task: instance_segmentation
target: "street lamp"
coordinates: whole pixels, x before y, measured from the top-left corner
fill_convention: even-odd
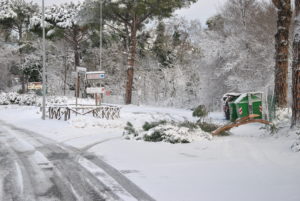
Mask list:
[[[100,59],[100,70],[102,70],[102,37],[103,37],[102,33],[103,29],[102,31],[103,22],[103,18],[102,20],[103,14],[103,4],[102,0],[100,0],[100,30],[99,28],[100,34],[99,32],[100,36],[100,47],[99,52],[100,50],[99,54],[100,53],[99,57],[100,55],[99,61]]]
[[[42,119],[45,120],[46,106],[46,83],[45,60],[46,55],[45,51],[45,9],[44,0],[42,0],[42,23],[43,39],[43,65],[42,82],[43,95],[42,108]]]

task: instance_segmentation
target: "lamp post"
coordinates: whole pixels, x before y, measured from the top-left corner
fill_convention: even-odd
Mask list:
[[[99,58],[100,62],[100,70],[102,70],[102,37],[103,37],[102,33],[103,19],[102,20],[103,14],[103,4],[102,0],[100,0],[100,30],[99,28],[100,34],[99,32],[100,36],[100,47],[99,52],[100,50],[99,54],[100,53],[99,57],[100,56]]]
[[[46,106],[46,82],[45,61],[46,57],[45,48],[45,9],[44,0],[42,0],[42,21],[43,39],[43,57],[43,65],[42,82],[43,95],[42,108],[42,119],[45,120]]]

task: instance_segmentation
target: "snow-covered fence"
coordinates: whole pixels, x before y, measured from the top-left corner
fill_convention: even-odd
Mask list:
[[[78,106],[74,106],[68,105],[70,106],[52,106],[48,107],[49,118],[51,119],[55,119],[59,120],[63,118],[65,121],[70,119],[71,118],[71,114],[80,115],[86,115],[91,114],[94,116],[93,117],[105,119],[110,120],[112,120],[120,118],[120,107],[116,106],[104,105],[106,106],[86,106],[82,105]]]
[[[49,114],[49,118],[51,119],[55,119],[60,120],[63,116],[65,121],[69,120],[71,116],[71,112],[69,108],[67,107],[49,107],[48,110]]]

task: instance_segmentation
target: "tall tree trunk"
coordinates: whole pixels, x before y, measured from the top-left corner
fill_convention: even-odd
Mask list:
[[[292,113],[292,127],[295,126],[300,126],[300,19],[299,21],[300,13],[300,0],[295,0],[295,11],[294,30],[293,51],[293,55],[292,76],[292,94],[293,98]]]
[[[74,57],[75,65],[75,69],[76,71],[76,67],[79,66],[80,66],[80,56],[79,49],[79,45],[76,41],[76,44],[74,44]]]
[[[23,60],[23,53],[21,48],[19,49],[20,57],[20,65],[21,71],[20,71],[21,73],[20,78],[22,89],[22,93],[23,95],[26,91],[25,80],[26,82],[24,71],[22,68],[22,65],[24,61]],[[20,27],[18,27],[19,42],[19,46],[21,46],[23,41],[22,42],[23,38],[23,29],[21,25]]]
[[[275,68],[275,87],[274,91],[275,97],[275,101],[277,106],[282,108],[287,107],[288,87],[287,81],[288,75],[288,66],[289,44],[289,30],[291,22],[292,13],[291,8],[291,4],[290,0],[273,0],[273,4],[276,6],[278,15],[277,26],[277,32],[275,36],[275,46],[276,52],[275,63],[276,61]]]
[[[73,31],[73,39],[74,55],[75,69],[76,71],[76,67],[79,66],[80,66],[80,59],[79,44],[78,37],[79,31],[75,28]]]
[[[66,95],[67,80],[67,56],[65,55],[63,56],[64,70],[64,89],[63,87],[64,91],[64,95]]]
[[[125,100],[125,104],[131,104],[132,102],[132,90],[133,86],[134,70],[135,60],[136,52],[137,38],[136,33],[137,35],[137,20],[138,19],[134,18],[133,26],[131,28],[131,39],[130,43],[128,60],[127,67],[127,78],[126,89]]]

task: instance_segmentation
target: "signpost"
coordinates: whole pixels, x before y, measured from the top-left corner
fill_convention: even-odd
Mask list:
[[[93,87],[87,88],[87,93],[92,94],[94,94],[96,102],[96,105],[100,105],[101,104],[101,100],[106,91],[104,87],[101,87],[101,83],[99,87]],[[86,72],[86,80],[88,81],[95,82],[105,78],[106,76],[105,71],[94,71],[90,72]]]
[[[74,76],[75,75],[77,79],[76,80],[76,87],[75,92],[76,90],[75,94],[76,98],[76,107],[78,103],[78,99],[80,91],[80,75],[83,74],[83,75],[86,74],[87,68],[83,67],[81,67],[77,66],[76,68],[76,72],[74,72]]]
[[[43,82],[29,82],[28,85],[28,90],[35,90],[42,89],[43,88],[42,83]]]
[[[86,91],[88,94],[101,94],[105,93],[105,88],[103,87],[89,87],[91,88],[87,88]]]
[[[103,79],[107,76],[105,76],[105,72],[103,71],[94,71],[92,72],[87,72],[86,75],[86,79],[89,80],[96,80]]]

